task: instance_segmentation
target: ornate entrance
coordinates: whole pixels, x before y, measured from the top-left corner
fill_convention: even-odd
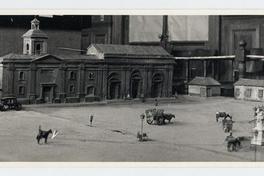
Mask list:
[[[136,71],[132,73],[131,76],[130,84],[131,90],[131,97],[134,98],[139,98],[142,92],[142,78],[139,71]]]
[[[41,85],[41,92],[40,96],[43,103],[52,103],[54,101],[55,97],[55,90],[56,84],[52,83],[44,83],[42,84]]]
[[[154,76],[152,78],[151,94],[152,99],[153,98],[157,97],[161,97],[162,95],[163,82],[164,80],[163,75],[160,73],[156,73],[158,74],[154,74]]]
[[[113,81],[110,83],[110,87],[109,90],[110,88],[109,93],[109,99],[119,99],[120,97],[120,81]]]

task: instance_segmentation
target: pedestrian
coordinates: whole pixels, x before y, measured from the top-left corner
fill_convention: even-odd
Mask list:
[[[178,98],[178,94],[176,90],[175,92],[174,97],[176,100]]]
[[[90,116],[90,125],[92,128],[93,117],[94,117],[92,113]]]
[[[158,101],[159,100],[155,99],[155,106],[158,106]]]
[[[128,92],[127,96],[127,100],[130,100],[130,94]]]

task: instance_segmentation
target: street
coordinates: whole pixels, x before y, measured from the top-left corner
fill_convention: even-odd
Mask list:
[[[225,111],[231,114],[235,122],[233,128],[233,136],[239,136],[250,137],[253,124],[248,123],[253,117],[253,107],[260,104],[259,102],[239,101],[232,98],[216,97],[206,98],[183,96],[171,103],[159,103],[158,108],[163,108],[166,112],[175,114],[176,118],[171,123],[164,125],[148,125],[144,119],[144,126],[143,131],[147,133],[149,141],[139,142],[136,137],[137,132],[140,131],[141,125],[140,115],[148,108],[155,108],[153,103],[116,104],[66,107],[61,106],[55,107],[51,107],[40,105],[26,105],[22,111],[14,111],[0,112],[0,117],[1,121],[0,126],[0,161],[47,161],[85,161],[89,162],[112,161],[148,161],[152,162],[171,161],[175,162],[186,161],[264,161],[263,150],[261,146],[257,148],[256,158],[249,141],[242,141],[242,148],[236,152],[228,152],[226,149],[225,137],[230,134],[224,132],[220,123],[216,123],[215,114],[218,111]],[[39,125],[45,130],[58,130],[59,134],[53,139],[48,139],[48,144],[44,144],[38,145],[36,139]],[[90,125],[89,118],[92,113],[94,116],[92,127]]]

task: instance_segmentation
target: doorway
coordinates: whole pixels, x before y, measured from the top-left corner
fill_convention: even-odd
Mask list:
[[[141,88],[140,84],[141,86],[140,81],[139,79],[133,79],[131,82],[131,87],[132,89],[131,94],[132,98],[138,98],[140,95],[140,86]]]
[[[52,91],[51,93],[51,87],[49,87],[45,86],[44,88],[43,86],[43,99],[44,103],[51,103],[52,101],[51,95]]]
[[[130,87],[130,92],[131,96],[134,100],[134,98],[139,98],[142,92],[142,79],[141,75],[139,71],[135,71],[131,74]]]
[[[151,93],[151,97],[153,98],[160,97],[162,96],[163,82],[164,78],[163,80],[163,75],[159,73],[160,74],[155,74],[152,79]]]
[[[120,91],[121,83],[118,81],[114,81],[116,82],[111,82],[109,88],[109,99],[119,99],[120,97]]]

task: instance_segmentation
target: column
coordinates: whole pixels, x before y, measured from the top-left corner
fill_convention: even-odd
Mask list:
[[[108,82],[107,84],[108,79],[107,81],[108,72],[107,65],[104,65],[102,71],[103,72],[102,75],[102,83],[103,89],[102,87],[103,91],[102,93],[103,97],[102,96],[103,100],[106,100],[107,98],[107,93],[108,89],[107,91],[107,86]]]
[[[213,60],[211,61],[212,65],[212,76],[215,80],[215,60]]]
[[[120,74],[121,84],[121,89],[120,93],[121,99],[126,98],[127,94],[127,90],[126,92],[127,86],[127,68],[125,66],[121,66]]]
[[[239,63],[238,64],[239,78],[244,78],[246,75],[246,56],[247,52],[246,48],[245,48],[247,44],[246,42],[242,40],[242,41],[239,42],[239,47],[236,51],[236,55],[235,62]],[[235,64],[236,66],[234,67],[237,67],[237,64]]]
[[[146,97],[151,97],[151,93],[152,89],[151,91],[152,85],[152,68],[150,68],[153,66],[150,66],[149,68],[148,66],[147,73],[147,86]]]
[[[27,92],[29,92],[28,97],[29,95],[29,103],[36,103],[36,72],[37,68],[35,64],[32,63],[30,66],[30,71],[29,78],[30,76],[28,83],[29,84],[28,87],[29,91]]]
[[[15,68],[13,63],[9,63],[8,68],[8,74],[9,72],[8,79],[8,84],[7,87],[8,85],[7,93],[8,91],[8,96],[12,96],[16,95],[14,93],[14,74]]]
[[[207,75],[207,61],[205,60],[203,60],[203,72],[204,70],[203,76],[206,77]]]
[[[131,88],[130,82],[131,72],[127,66],[125,69],[125,80],[126,78],[125,87],[125,93],[127,97],[127,93],[129,93],[131,98]]]
[[[188,94],[188,89],[189,75],[189,60],[186,60],[186,74],[185,87],[185,93]]]
[[[59,101],[61,102],[65,102],[66,93],[65,92],[65,88],[66,74],[65,76],[67,68],[66,63],[65,65],[64,63],[60,65],[59,72],[60,79],[59,94]]]
[[[168,81],[168,89],[167,87],[168,91],[167,97],[168,95],[168,97],[172,96],[172,92],[173,78],[173,66],[169,66],[168,71],[168,79],[167,77]]]
[[[142,95],[139,96],[143,96],[146,97],[147,87],[147,80],[148,82],[147,73],[147,69],[145,65],[144,68],[143,68],[141,73],[142,75],[141,74],[142,78],[142,93],[141,91]]]
[[[85,70],[85,66],[84,64],[80,64],[78,70],[78,81],[77,79],[78,83],[78,88],[77,92],[78,96],[80,99],[80,101],[84,101],[84,94],[85,96],[84,89],[84,78]]]

